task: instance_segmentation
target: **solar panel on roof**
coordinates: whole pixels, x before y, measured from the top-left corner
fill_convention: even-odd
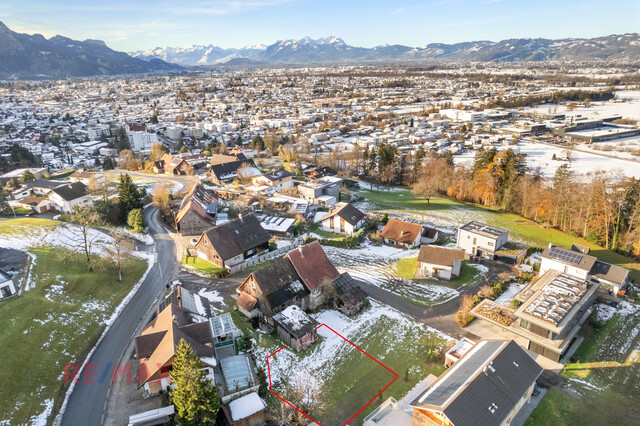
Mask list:
[[[549,256],[556,259],[569,263],[577,265],[581,262],[583,256],[582,254],[570,251],[555,247],[554,247],[549,251]]]

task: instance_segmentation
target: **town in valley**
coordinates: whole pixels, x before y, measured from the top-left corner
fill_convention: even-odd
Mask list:
[[[396,45],[356,48],[337,37],[289,39],[240,49],[207,45],[114,51],[102,41],[40,36],[0,22],[0,304],[0,345],[6,358],[0,377],[0,425],[411,425],[640,425],[640,35],[635,33],[583,38],[517,39],[431,45],[421,48]]]

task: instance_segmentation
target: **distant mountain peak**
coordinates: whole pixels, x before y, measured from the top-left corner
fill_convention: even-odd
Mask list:
[[[134,56],[147,60],[155,58],[184,65],[211,65],[224,64],[232,60],[234,64],[244,63],[236,59],[246,59],[264,64],[293,63],[346,63],[392,61],[451,62],[461,61],[492,62],[543,61],[548,60],[560,61],[567,60],[589,61],[594,60],[635,60],[640,54],[640,39],[637,33],[619,35],[613,35],[587,39],[570,38],[555,40],[539,38],[514,38],[495,42],[486,40],[481,40],[451,44],[437,43],[429,43],[419,47],[412,47],[395,44],[386,44],[370,48],[350,46],[341,37],[331,36],[314,39],[309,36],[297,39],[282,39],[268,46],[262,45],[223,49],[212,45],[183,48],[169,47],[157,48],[144,52],[135,52]]]
[[[102,41],[90,39],[83,41],[74,40],[61,35],[57,35],[48,39],[39,34],[30,35],[13,32],[0,21],[0,79],[60,78],[105,75],[146,73],[153,71],[181,69],[180,66],[159,61],[145,61],[132,57],[125,53],[112,50]]]

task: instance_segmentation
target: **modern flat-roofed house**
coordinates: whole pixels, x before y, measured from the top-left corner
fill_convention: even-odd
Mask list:
[[[340,195],[340,183],[336,182],[324,182],[312,181],[303,183],[298,186],[298,193],[301,198],[311,201],[312,203],[329,207],[336,203]]]
[[[439,246],[427,245],[421,245],[418,257],[417,277],[431,277],[440,278],[448,280],[456,278],[460,275],[461,263],[465,256],[464,250]]]
[[[517,308],[500,305],[488,299],[484,300],[472,309],[471,313],[479,320],[486,321],[506,331],[514,333],[524,338],[518,341],[527,349],[556,362],[562,359],[577,338],[582,325],[593,311],[593,304],[597,297],[598,284],[550,269],[536,281],[526,286],[513,298],[521,304]]]
[[[437,240],[437,230],[432,228],[428,228],[420,224],[394,219],[389,219],[384,229],[380,235],[384,240],[386,244],[390,245],[410,248],[418,246],[421,244],[427,244]]]
[[[330,211],[323,217],[320,220],[322,226],[322,230],[350,236],[363,226],[366,220],[366,215],[351,204],[347,203],[338,203],[335,208]]]
[[[218,201],[211,192],[207,190],[200,184],[196,184],[189,193],[183,200],[175,219],[178,230],[182,236],[199,235],[216,225]]]
[[[541,254],[540,274],[542,275],[549,270],[553,270],[565,273],[581,279],[587,280],[599,284],[601,291],[617,295],[619,291],[624,290],[629,280],[629,270],[616,265],[613,265],[599,260],[594,256],[588,254],[589,248],[574,244],[572,250],[566,249],[561,247],[555,246],[550,243]]]
[[[220,267],[227,268],[240,264],[249,258],[261,252],[269,249],[269,241],[272,237],[262,227],[255,215],[250,214],[209,229],[202,234],[195,247],[198,256]]]
[[[6,298],[11,296],[16,293],[16,289],[11,276],[0,268],[0,299]]]
[[[477,222],[471,221],[458,229],[457,238],[457,246],[465,251],[468,256],[476,256],[489,259],[494,259],[497,250],[508,242],[508,231]]]
[[[87,187],[81,182],[77,181],[77,182],[62,185],[52,189],[49,196],[52,206],[54,206],[56,210],[66,213],[72,213],[75,207],[89,206],[93,206],[93,199],[87,192]]]
[[[92,180],[97,181],[103,183],[105,182],[105,178],[103,174],[98,173],[94,173],[82,171],[77,171],[69,176],[69,180],[72,182],[80,181],[87,186],[90,186]]]
[[[482,340],[466,352],[452,367],[447,370],[421,395],[412,402],[413,412],[413,426],[439,425],[448,426],[496,426],[509,425],[520,411],[529,401],[534,389],[536,381],[543,370],[521,347],[512,340]]]

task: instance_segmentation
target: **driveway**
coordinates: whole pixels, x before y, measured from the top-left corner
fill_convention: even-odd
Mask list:
[[[151,234],[156,241],[157,259],[143,283],[115,321],[88,361],[94,365],[89,374],[85,371],[80,375],[73,391],[70,396],[66,409],[61,418],[61,425],[97,425],[103,423],[103,413],[113,375],[113,366],[117,365],[132,338],[140,322],[177,269],[175,247],[172,239],[158,218],[158,210],[151,206],[144,209],[145,219]]]

